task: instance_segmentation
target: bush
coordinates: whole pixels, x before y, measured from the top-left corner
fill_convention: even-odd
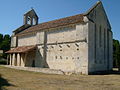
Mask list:
[[[0,59],[0,65],[7,65],[7,60],[5,59]]]

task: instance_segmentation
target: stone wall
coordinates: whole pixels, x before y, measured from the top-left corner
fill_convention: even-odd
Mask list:
[[[44,40],[45,36],[44,33],[45,35],[44,31],[40,31],[42,32],[37,32],[36,37],[36,44],[44,44]]]
[[[109,65],[109,69],[110,71],[113,67],[113,36],[112,32],[109,31],[109,62],[110,60]]]
[[[15,36],[11,36],[11,48],[13,48],[17,46],[17,37]]]
[[[18,39],[18,46],[25,46],[36,45],[36,40],[37,42],[36,38],[36,34],[30,34],[23,36],[19,36]]]
[[[61,28],[60,30],[48,31],[47,34],[47,46],[46,61],[48,65],[49,68],[54,69],[59,69],[65,71],[77,72],[84,73],[86,74],[87,72],[87,68],[88,62],[87,64],[88,56],[88,45],[86,39],[87,41],[87,30],[89,30],[85,27],[87,27],[87,24],[78,24],[78,25],[70,27]]]
[[[38,47],[35,54],[36,54],[35,59],[35,66],[38,67],[44,67],[44,61],[43,56],[44,52],[43,54],[44,50],[43,46],[44,47],[45,46],[42,45],[38,46]]]
[[[99,5],[95,8],[94,9],[88,16],[89,20],[90,18],[89,25],[89,43],[88,41],[89,45],[89,72],[97,71],[106,70],[111,70],[112,68],[112,61],[113,63],[112,59],[113,55],[112,57],[112,34],[110,25],[108,21],[108,19],[104,10],[103,6],[101,4]]]
[[[68,72],[70,71],[73,72],[77,72],[85,74],[89,73],[88,72],[88,35],[88,23],[83,23],[79,24],[79,23],[76,25],[70,25],[65,27],[59,28],[53,28],[55,29],[45,31],[37,32],[37,34],[31,34],[23,36],[19,36],[18,39],[18,46],[22,46],[33,45],[37,44],[38,46],[36,52],[32,53],[32,52],[27,54],[27,56],[21,55],[21,59],[23,62],[21,66],[30,66],[32,65],[33,57],[35,60],[35,66],[38,67],[47,67],[51,69],[57,69]],[[26,61],[27,59],[28,61],[28,62]],[[25,64],[27,65],[24,65]]]
[[[47,44],[52,43],[56,43],[67,42],[71,42],[76,40],[76,29],[74,25],[74,27],[70,26],[72,27],[66,27],[60,28],[53,30],[47,32]]]

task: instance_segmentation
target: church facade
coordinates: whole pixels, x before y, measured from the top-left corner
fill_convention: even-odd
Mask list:
[[[84,74],[88,74],[92,72],[99,71],[111,70],[113,65],[113,57],[112,52],[113,54],[112,41],[112,33],[110,24],[103,6],[102,2],[98,1],[95,5],[86,12],[85,13],[59,19],[43,23],[38,24],[38,17],[34,10],[33,9],[28,12],[24,15],[24,25],[13,31],[13,33],[11,39],[11,49],[5,53],[8,53],[8,59],[9,65],[15,66],[28,67],[33,67],[48,68],[52,69],[61,70],[65,72],[71,72]]]

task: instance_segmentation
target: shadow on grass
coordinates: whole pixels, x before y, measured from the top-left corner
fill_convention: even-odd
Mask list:
[[[120,71],[118,70],[112,70],[110,71],[99,71],[91,73],[89,74],[92,75],[113,75],[111,74],[116,75],[120,75]]]
[[[0,75],[0,90],[6,90],[2,87],[7,86],[15,86],[11,84],[5,79]]]

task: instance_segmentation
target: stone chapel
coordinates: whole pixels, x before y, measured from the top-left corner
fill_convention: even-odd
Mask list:
[[[24,14],[24,23],[25,24],[13,31],[13,33],[11,37],[11,49],[5,53],[9,54],[8,55],[8,64],[13,66],[30,67],[50,68],[51,69],[61,70],[65,72],[73,72],[77,73],[88,74],[92,72],[99,71],[111,70],[113,66],[113,54],[112,41],[113,35],[111,30],[111,26],[109,22],[108,18],[102,3],[101,1],[98,1],[95,5],[86,12],[81,14],[76,15],[63,18],[51,21],[38,24],[38,19],[39,19],[36,13],[33,9]]]

